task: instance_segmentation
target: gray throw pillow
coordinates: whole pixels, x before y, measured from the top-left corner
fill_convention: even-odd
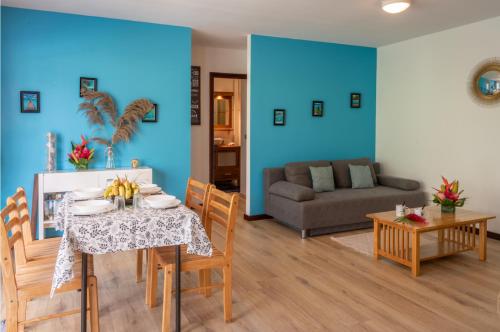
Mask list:
[[[353,165],[349,164],[349,168],[352,184],[352,188],[370,188],[374,187],[374,183],[371,172],[370,167],[365,165]]]
[[[313,190],[316,192],[325,192],[334,191],[335,187],[333,175],[333,170],[331,166],[319,167],[313,167],[311,166],[309,167],[311,174],[313,186]]]

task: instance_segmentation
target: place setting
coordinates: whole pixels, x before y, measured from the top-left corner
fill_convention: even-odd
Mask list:
[[[117,178],[105,188],[93,187],[77,189],[72,192],[73,203],[71,205],[71,212],[76,216],[87,216],[111,212],[118,210],[124,210],[129,206],[134,210],[151,208],[152,209],[169,209],[178,207],[182,201],[172,195],[166,194],[158,184],[140,184],[124,179]]]

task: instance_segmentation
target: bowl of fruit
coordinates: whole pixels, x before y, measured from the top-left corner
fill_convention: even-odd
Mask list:
[[[119,196],[123,197],[127,205],[128,204],[132,204],[132,199],[134,195],[139,192],[140,188],[138,184],[133,181],[129,181],[127,177],[123,178],[116,177],[110,185],[106,187],[103,195],[105,199],[114,199],[114,197]]]

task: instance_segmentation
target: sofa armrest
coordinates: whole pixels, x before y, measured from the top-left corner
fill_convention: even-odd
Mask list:
[[[271,185],[269,189],[269,193],[276,195],[293,200],[299,202],[313,200],[315,196],[314,190],[310,188],[285,181],[280,181]]]
[[[414,180],[397,177],[385,175],[377,175],[378,184],[380,185],[394,188],[409,191],[416,190],[420,188],[420,186],[419,182]]]

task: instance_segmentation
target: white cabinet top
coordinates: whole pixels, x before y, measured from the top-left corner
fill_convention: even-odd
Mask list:
[[[93,172],[114,171],[122,171],[143,170],[148,170],[152,168],[148,167],[144,166],[145,167],[130,168],[132,167],[112,168],[99,168],[83,170],[58,170],[50,172],[46,171],[37,173],[38,174],[47,174],[68,173],[89,173]]]

